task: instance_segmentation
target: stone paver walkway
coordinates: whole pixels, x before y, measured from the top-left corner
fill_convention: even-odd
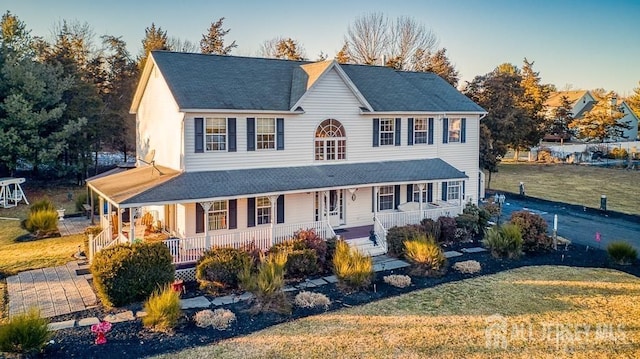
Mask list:
[[[58,228],[62,236],[72,235],[76,234],[83,233],[87,227],[91,226],[91,221],[84,216],[80,217],[66,217],[61,221],[58,222]]]
[[[77,275],[76,270],[86,268],[86,266],[79,267],[78,262],[74,261],[62,266],[26,271],[7,278],[7,284],[9,316],[13,316],[17,314],[26,312],[31,306],[39,308],[43,317],[50,317],[84,310],[97,304],[97,298],[87,280],[87,275]]]

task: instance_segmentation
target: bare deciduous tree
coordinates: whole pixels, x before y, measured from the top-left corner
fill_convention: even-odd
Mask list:
[[[389,44],[389,32],[388,21],[382,13],[372,13],[356,18],[351,26],[349,26],[345,41],[349,49],[349,53],[352,61],[356,63],[371,65],[378,63],[388,50]]]
[[[303,46],[298,41],[291,38],[277,37],[263,42],[258,51],[258,55],[263,57],[293,60],[299,61],[305,59],[305,52]]]
[[[185,40],[175,37],[170,37],[167,41],[167,47],[172,51],[192,53],[197,53],[201,51],[197,44],[185,39]]]
[[[395,20],[390,27],[390,40],[389,59],[397,63],[393,67],[404,70],[414,70],[415,67],[412,61],[415,57],[416,52],[421,51],[431,52],[437,46],[438,42],[436,35],[429,29],[415,21],[413,18],[403,16]]]

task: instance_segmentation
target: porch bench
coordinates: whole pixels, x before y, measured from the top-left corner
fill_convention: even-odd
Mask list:
[[[83,207],[83,211],[86,217],[89,219],[91,215],[91,209],[90,205],[86,204],[83,204],[82,207]]]

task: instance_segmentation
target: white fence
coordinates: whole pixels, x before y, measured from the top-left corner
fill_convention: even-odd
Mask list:
[[[118,243],[119,243],[119,236],[114,239],[112,233],[112,227],[108,226],[98,234],[94,236],[90,234],[89,237],[89,253],[88,253],[90,263],[93,259],[94,255],[103,249],[107,248]]]
[[[380,222],[384,228],[391,228],[397,226],[403,226],[411,224],[419,224],[422,219],[429,218],[436,221],[439,216],[455,216],[462,213],[462,206],[457,205],[455,206],[446,206],[446,204],[441,204],[442,208],[432,208],[415,211],[399,212],[389,212],[387,213],[383,212],[377,213],[376,217]]]

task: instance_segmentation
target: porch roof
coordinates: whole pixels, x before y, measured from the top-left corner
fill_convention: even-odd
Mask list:
[[[291,167],[244,169],[222,171],[184,172],[144,188],[131,195],[120,195],[112,199],[122,207],[132,207],[145,205],[175,203],[186,203],[217,199],[294,192],[302,192],[318,189],[358,187],[368,185],[397,184],[436,180],[469,178],[465,174],[441,159],[440,158],[411,160],[359,163],[316,165]],[[130,176],[134,178],[139,175],[131,171],[113,176],[113,181],[127,182],[126,178]],[[111,176],[99,181],[111,182]],[[96,188],[100,187],[96,182],[90,184]],[[115,176],[124,176],[116,180]],[[127,190],[128,194],[134,190]],[[127,189],[124,185],[119,187]]]
[[[107,198],[116,203],[123,203],[129,199],[139,194],[144,193],[158,186],[179,175],[181,172],[162,166],[144,166],[113,174],[101,177],[95,177],[87,181],[88,186]]]

